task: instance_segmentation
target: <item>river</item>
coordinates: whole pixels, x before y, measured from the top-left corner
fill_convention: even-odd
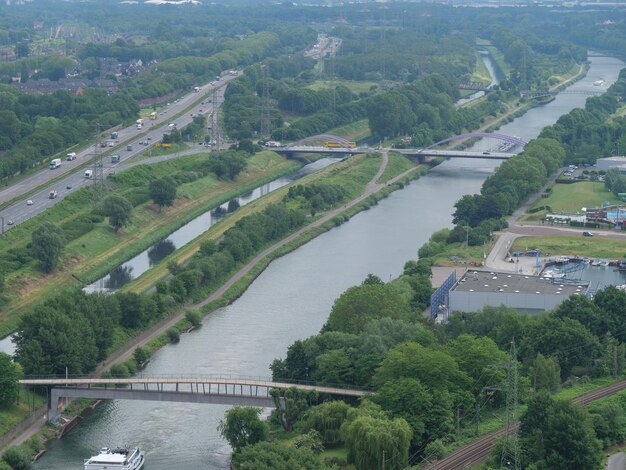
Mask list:
[[[180,343],[167,346],[156,353],[144,374],[223,374],[269,376],[269,364],[275,357],[283,357],[288,346],[294,341],[317,333],[325,321],[335,298],[347,288],[362,281],[368,273],[374,273],[386,281],[399,275],[405,262],[416,257],[417,249],[437,230],[450,225],[454,202],[464,194],[475,193],[497,164],[493,161],[456,159],[447,161],[400,191],[395,192],[375,206],[272,263],[238,300],[206,317],[201,329],[183,336]],[[231,448],[219,436],[216,428],[227,407],[159,402],[136,402],[117,400],[104,403],[50,450],[33,468],[40,470],[82,469],[82,461],[102,446],[123,444],[138,445],[146,452],[146,468],[153,470],[167,469],[228,468]],[[584,105],[585,95],[563,93],[552,102],[535,109],[503,127],[500,132],[521,137],[526,140],[536,137],[541,129],[572,109]],[[593,81],[604,79],[607,86],[615,81],[624,63],[615,59],[594,57],[587,77],[570,88],[576,90],[594,90]]]

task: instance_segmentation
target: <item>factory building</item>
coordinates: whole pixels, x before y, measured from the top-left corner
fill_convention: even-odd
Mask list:
[[[588,295],[589,281],[562,279],[556,279],[545,277],[520,274],[473,270],[468,270],[455,282],[442,285],[443,289],[438,289],[431,299],[431,313],[441,321],[445,321],[440,314],[451,314],[456,311],[473,312],[482,310],[486,306],[498,306],[503,305],[525,313],[537,313],[554,309],[570,296],[575,294]]]

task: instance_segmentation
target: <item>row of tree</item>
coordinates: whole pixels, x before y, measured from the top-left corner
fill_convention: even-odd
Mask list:
[[[0,85],[0,179],[6,179],[48,160],[49,157],[93,135],[96,129],[96,121],[105,128],[117,125],[126,119],[136,116],[138,109],[136,102],[125,92],[119,92],[109,95],[103,90],[92,88],[86,89],[82,95],[78,96],[63,90],[50,94],[29,94],[7,85]]]

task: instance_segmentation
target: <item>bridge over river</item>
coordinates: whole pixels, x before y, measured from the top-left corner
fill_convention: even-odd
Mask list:
[[[309,383],[296,383],[274,382],[268,379],[231,377],[189,376],[139,376],[124,378],[74,377],[70,378],[46,377],[28,378],[20,380],[20,384],[33,387],[40,386],[50,388],[48,405],[50,410],[48,419],[54,423],[60,415],[60,405],[63,398],[117,399],[182,402],[229,405],[243,405],[265,407],[276,407],[270,393],[270,389],[287,389],[293,387],[303,391],[315,391],[321,394],[358,398],[366,395],[369,391],[316,385]]]
[[[506,160],[517,154],[519,150],[523,148],[527,142],[518,137],[495,133],[474,132],[455,136],[442,140],[424,148],[385,148],[381,147],[375,148],[360,146],[343,138],[334,135],[326,134],[310,137],[288,145],[276,147],[272,147],[272,151],[288,156],[296,154],[321,154],[348,155],[380,151],[393,151],[410,156],[419,157],[474,158],[501,160]],[[498,141],[498,146],[482,150],[435,149],[435,147],[457,141],[466,141],[470,139],[482,139],[486,141]]]

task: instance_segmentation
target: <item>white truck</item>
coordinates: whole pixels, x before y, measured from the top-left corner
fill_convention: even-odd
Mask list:
[[[51,161],[49,165],[50,169],[55,169],[60,167],[61,165],[61,159],[59,158],[51,160]]]
[[[76,152],[71,152],[67,154],[66,159],[68,161],[72,161],[76,159],[77,157],[77,156]]]
[[[51,190],[49,193],[49,199],[55,199],[58,195],[57,191],[55,190]]]
[[[85,178],[90,179],[93,177],[93,170],[89,170],[91,169],[85,171]]]

